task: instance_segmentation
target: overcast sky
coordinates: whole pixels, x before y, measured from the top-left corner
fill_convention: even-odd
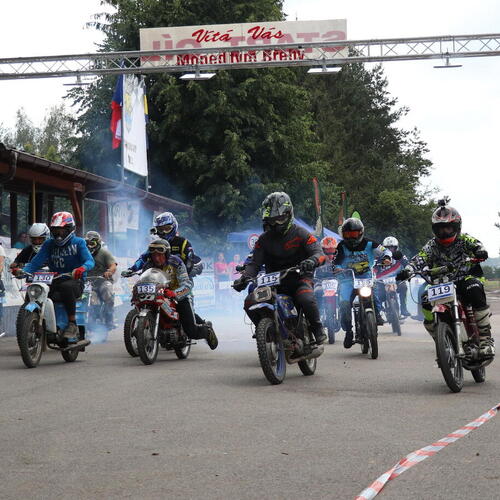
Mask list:
[[[500,231],[494,227],[500,206],[499,130],[500,110],[500,57],[461,59],[462,68],[441,70],[432,68],[436,61],[393,62],[384,64],[391,94],[397,98],[400,104],[410,107],[410,112],[400,125],[406,128],[418,127],[430,150],[429,157],[435,164],[428,182],[452,198],[452,204],[462,213],[464,230],[485,242],[491,256],[497,256],[500,246]],[[290,20],[347,19],[348,39],[358,39],[500,33],[500,2],[493,0],[477,0],[473,2],[461,0],[422,0],[415,2],[400,0],[351,0],[340,2],[329,0],[285,0],[285,10]],[[71,2],[64,0],[24,0],[20,2],[2,2],[3,21],[0,33],[0,57],[14,57],[95,52],[94,43],[100,40],[100,34],[84,27],[93,14],[102,10],[98,0]],[[13,127],[16,111],[21,105],[36,124],[40,123],[47,108],[59,103],[68,88],[62,85],[75,79],[51,79],[0,81],[0,124]]]

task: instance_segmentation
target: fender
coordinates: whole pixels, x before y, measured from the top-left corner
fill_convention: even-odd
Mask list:
[[[36,310],[40,310],[41,308],[39,304],[35,302],[29,302],[29,303],[25,305],[25,310],[30,311],[28,312],[33,312]]]
[[[449,307],[446,306],[446,304],[435,304],[432,309],[432,312],[435,313],[446,313],[449,311]]]
[[[141,310],[138,315],[139,317],[143,317],[147,316],[147,315],[149,311],[150,310],[144,309],[146,310]]]
[[[249,310],[261,309],[262,308],[267,308],[273,311],[275,310],[275,306],[271,304],[265,303],[257,303],[259,304],[255,304],[249,307]]]

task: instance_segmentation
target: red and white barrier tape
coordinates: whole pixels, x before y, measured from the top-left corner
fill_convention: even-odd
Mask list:
[[[400,461],[388,471],[379,477],[367,488],[358,495],[354,500],[371,500],[382,490],[387,483],[415,465],[432,456],[447,446],[468,434],[473,430],[479,427],[496,415],[500,410],[500,404],[498,404],[475,420],[462,427],[431,445],[412,452]]]

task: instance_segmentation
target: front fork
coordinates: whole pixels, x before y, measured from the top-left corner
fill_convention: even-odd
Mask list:
[[[465,353],[463,349],[462,342],[462,338],[461,329],[462,323],[460,319],[459,311],[458,306],[458,301],[456,297],[455,297],[452,303],[448,306],[452,315],[452,328],[455,335],[455,340],[457,348],[458,356],[462,358],[465,357]],[[443,313],[446,306],[440,305],[434,307],[434,323],[437,327],[439,313]]]

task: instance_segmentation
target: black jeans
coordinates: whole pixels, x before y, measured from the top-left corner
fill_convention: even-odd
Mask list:
[[[69,278],[67,279],[61,278],[54,281],[51,285],[48,296],[55,302],[63,303],[68,316],[74,316],[76,313],[76,301],[79,299],[83,292],[84,285],[82,280],[76,280]]]
[[[193,308],[191,302],[188,298],[184,298],[177,303],[177,311],[179,314],[182,327],[186,335],[191,339],[205,339],[207,336],[207,330],[205,326],[197,323],[199,317],[195,316]]]
[[[292,297],[296,307],[302,309],[306,318],[309,322],[314,331],[322,327],[320,316],[313,288],[313,283],[312,279],[304,277],[287,277],[284,281],[278,288],[278,293],[288,295]],[[247,314],[254,323],[260,317],[248,308],[254,303],[249,299],[250,295],[245,300],[244,307]]]

